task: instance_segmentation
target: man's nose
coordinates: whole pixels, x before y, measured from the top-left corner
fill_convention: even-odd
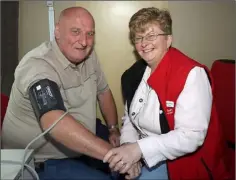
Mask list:
[[[78,41],[79,41],[80,44],[84,47],[88,46],[87,45],[87,36],[86,35],[82,33],[79,37]]]

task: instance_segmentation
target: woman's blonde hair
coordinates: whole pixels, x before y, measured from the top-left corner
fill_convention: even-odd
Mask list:
[[[152,24],[158,24],[163,32],[169,35],[173,34],[172,33],[172,21],[171,16],[168,10],[161,10],[157,8],[153,7],[148,7],[150,8],[145,8],[141,9],[132,16],[130,20],[129,25],[131,39],[133,39],[135,35],[135,33],[140,32],[142,33],[146,31],[147,25]]]

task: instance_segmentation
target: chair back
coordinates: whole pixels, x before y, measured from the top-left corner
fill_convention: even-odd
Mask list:
[[[220,123],[223,128],[223,132],[226,139],[226,143],[228,144],[228,148],[226,150],[226,164],[232,176],[232,179],[235,179],[235,60],[217,60],[213,63],[211,71],[215,88],[214,94],[216,106],[217,111]]]
[[[1,123],[0,124],[2,128],[2,125],[4,118],[7,108],[9,99],[8,96],[5,95],[1,93]]]

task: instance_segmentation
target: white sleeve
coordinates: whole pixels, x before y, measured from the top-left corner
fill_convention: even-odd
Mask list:
[[[121,144],[125,143],[130,142],[130,143],[135,142],[139,139],[138,134],[131,121],[130,120],[129,115],[128,117],[127,104],[126,102],[125,107],[125,112],[123,117],[122,118],[122,122],[123,124],[121,128],[120,144]]]
[[[207,131],[210,119],[212,103],[212,92],[210,84],[206,73],[204,69],[199,67],[194,67],[190,72],[187,78],[184,88],[180,94],[177,100],[176,104],[176,108],[174,117],[175,121],[175,125],[174,129],[166,134],[151,136],[137,141],[140,147],[145,161],[148,166],[151,167],[155,165],[159,162],[168,159],[172,160],[184,155],[190,153],[194,152],[197,148],[203,144]]]

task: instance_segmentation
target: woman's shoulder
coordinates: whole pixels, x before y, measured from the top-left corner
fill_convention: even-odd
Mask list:
[[[138,60],[130,67],[124,72],[122,76],[135,76],[133,75],[140,74],[142,72],[144,72],[147,65],[147,64],[143,59],[139,59],[141,60]]]

